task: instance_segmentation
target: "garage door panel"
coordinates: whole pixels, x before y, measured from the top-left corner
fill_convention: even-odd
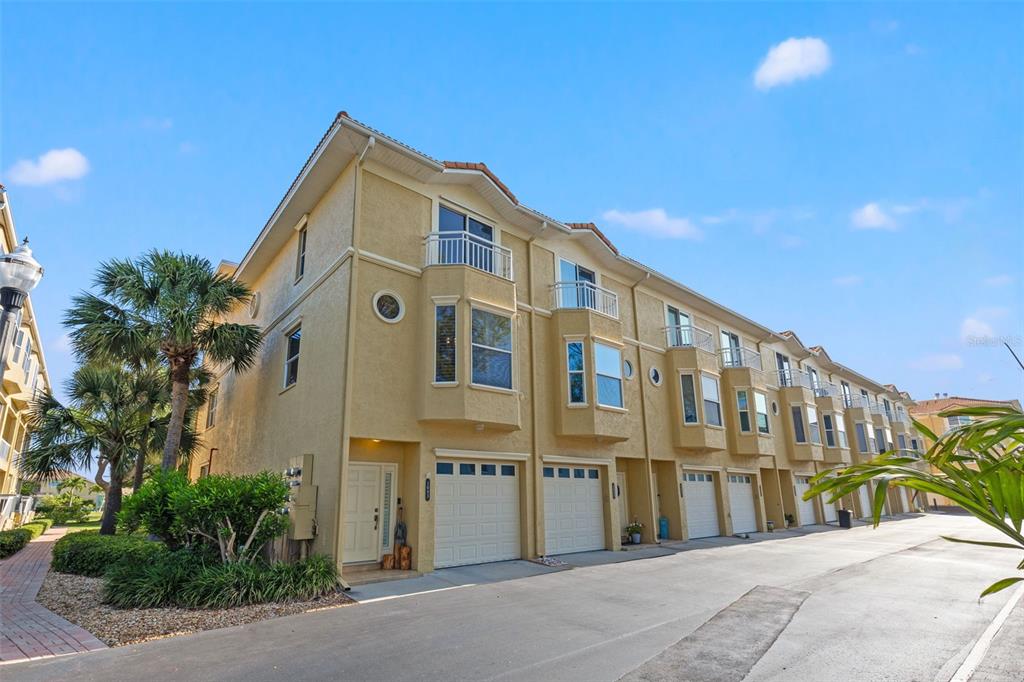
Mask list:
[[[814,500],[804,500],[803,497],[806,492],[810,490],[810,477],[802,476],[797,476],[795,487],[797,499],[797,504],[800,511],[800,525],[804,526],[809,525],[813,525],[817,523]]]
[[[518,465],[438,462],[436,478],[435,537],[435,567],[441,567],[515,559],[521,556],[519,533]]]
[[[596,468],[566,468],[544,467],[543,475],[546,553],[550,555],[601,549],[605,549],[604,514],[604,503],[600,476]]]
[[[707,472],[685,472],[683,475],[688,534],[690,538],[712,537],[720,535],[716,486],[714,480],[714,474]]]
[[[730,500],[730,512],[733,524],[733,533],[748,533],[757,531],[753,489],[753,477],[745,474],[728,474],[728,484]]]

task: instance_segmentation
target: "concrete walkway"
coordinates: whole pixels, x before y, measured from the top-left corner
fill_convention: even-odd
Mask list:
[[[67,528],[51,528],[14,555],[0,562],[0,664],[10,662],[105,649],[106,645],[86,630],[71,623],[37,603],[35,599],[48,571],[54,543],[67,532]]]

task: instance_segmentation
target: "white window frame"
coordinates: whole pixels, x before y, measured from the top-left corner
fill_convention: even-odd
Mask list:
[[[835,413],[823,412],[821,416],[822,429],[824,437],[824,445],[829,448],[837,448],[835,421]]]
[[[571,407],[584,407],[588,405],[586,379],[586,345],[584,339],[580,338],[566,339],[565,345],[567,376],[567,405]],[[582,367],[578,370],[571,370],[569,363],[569,347],[574,344],[579,346],[582,362]],[[582,384],[583,392],[582,402],[573,402],[572,397],[572,379],[573,375],[579,375]]]
[[[700,377],[701,403],[704,420],[704,424],[709,427],[724,428],[724,416],[722,412],[721,393],[721,386],[718,376],[705,372],[701,372]],[[717,400],[710,400],[705,396],[704,383],[705,378],[711,380],[714,384],[716,388]],[[709,420],[707,412],[707,402],[716,404],[718,408],[718,424],[714,424]]]
[[[698,389],[695,375],[691,372],[680,372],[680,402],[684,426],[691,426],[701,424],[701,415],[697,393]],[[690,378],[693,403],[693,420],[688,422],[686,405],[687,397],[682,383],[685,376]]]
[[[820,429],[820,420],[818,415],[816,406],[807,404],[806,406],[806,412],[808,432],[811,444],[822,445],[822,439]],[[811,417],[812,413],[814,416],[813,421]]]
[[[500,312],[496,309],[475,305],[471,307],[470,328],[471,362],[477,348],[508,354],[510,371],[509,386],[500,386],[475,382],[471,369],[470,380],[471,386],[500,391],[514,391],[516,370],[514,353],[515,345],[515,333],[514,316],[508,312]],[[478,343],[473,340],[472,322],[473,316],[478,311],[484,313],[508,319],[509,323],[509,349],[497,348]]]
[[[615,409],[625,409],[622,370],[622,353],[621,348],[605,343],[593,341],[594,351],[595,391],[595,403],[600,406]],[[598,377],[616,380],[618,383],[620,405],[605,404],[600,401],[600,392],[597,387],[597,381]],[[618,376],[602,373],[598,371],[598,347],[614,351],[618,357],[618,361],[614,364],[618,372]]]
[[[806,417],[804,413],[804,407],[800,405],[792,405],[790,415],[793,420],[793,429],[794,441],[799,444],[806,444],[809,442],[808,437],[808,432],[806,426]],[[799,418],[800,427],[800,431],[803,431],[803,440],[799,436],[799,432],[797,428],[797,418]]]
[[[754,391],[755,401],[755,406],[754,410],[755,418],[758,420],[763,413],[765,421],[765,427],[762,432],[760,423],[756,421],[757,432],[762,435],[771,435],[771,429],[767,394],[759,391]],[[764,411],[762,412],[758,403],[759,398],[763,401]]]
[[[747,388],[739,388],[735,390],[736,396],[736,403],[738,418],[738,430],[742,433],[753,433],[753,424],[751,418],[752,411],[751,408],[751,390]],[[746,407],[741,406],[740,399],[742,393],[746,402]],[[747,428],[743,428],[743,416],[746,415]]]
[[[846,429],[845,420],[845,414],[836,412],[838,413],[834,413],[834,418],[836,422],[836,430],[838,439],[839,447],[844,448],[849,448],[849,442]]]
[[[294,282],[297,283],[304,277],[306,262],[307,244],[308,240],[307,225],[304,221],[297,230],[298,234],[295,269],[295,277]]]
[[[302,324],[299,322],[287,328],[284,333],[285,345],[284,375],[283,378],[283,388],[287,389],[297,384],[298,378],[299,359],[301,352],[301,336]],[[290,342],[296,331],[300,334],[298,346],[300,346],[294,356],[289,356],[290,348]],[[289,383],[289,366],[293,360],[295,363],[295,379]]]
[[[216,425],[216,414],[219,392],[219,387],[216,387],[210,391],[207,403],[206,429],[210,429]]]
[[[459,356],[458,345],[459,336],[458,331],[459,315],[457,302],[459,298],[443,299],[439,297],[434,299],[433,334],[433,367],[432,384],[438,386],[450,386],[457,385],[459,372],[458,363]],[[440,307],[452,307],[455,318],[455,332],[453,336],[453,343],[455,354],[453,365],[454,371],[454,377],[450,380],[438,380],[438,373],[438,325],[437,314]]]

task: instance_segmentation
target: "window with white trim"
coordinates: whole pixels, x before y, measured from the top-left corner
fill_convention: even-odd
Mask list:
[[[584,343],[580,341],[571,341],[566,344],[569,404],[578,405],[586,405],[585,372]]]
[[[852,406],[852,400],[851,387],[849,383],[845,381],[841,381],[840,385],[844,404],[847,408]]]
[[[681,388],[681,393],[684,424],[695,424],[699,423],[695,391],[694,376],[691,374],[680,374]]]
[[[825,442],[826,446],[832,448],[836,447],[836,443],[835,436],[833,418],[832,414],[828,413],[822,413],[822,421],[825,438]]]
[[[207,403],[206,428],[208,429],[214,426],[216,422],[216,412],[218,401],[218,389],[215,388],[210,392]]]
[[[948,417],[947,418],[947,431],[950,430],[971,424],[971,417],[967,415],[953,415]]]
[[[815,444],[821,444],[821,436],[819,428],[819,422],[816,407],[809,405],[807,406],[808,422],[808,427],[811,442]]]
[[[747,390],[743,389],[736,391],[737,399],[737,406],[739,421],[739,428],[740,432],[748,433],[751,432],[750,406],[749,403],[749,394]]]
[[[897,434],[897,438],[898,444],[900,450],[906,450],[906,437],[902,434]]]
[[[22,352],[22,347],[25,341],[26,333],[24,329],[18,329],[14,339],[10,360],[12,364],[17,364]]]
[[[770,434],[768,410],[767,405],[767,396],[763,393],[754,391],[757,428],[758,432],[762,434]]]
[[[30,336],[27,336],[25,343],[24,354],[23,360],[21,365],[24,372],[27,376],[32,360],[31,354],[32,350],[32,340]]]
[[[701,373],[701,383],[705,423],[710,425],[721,426],[723,425],[721,410],[719,386],[719,382],[717,377]]]
[[[862,454],[872,452],[874,448],[873,444],[869,445],[868,431],[864,423],[859,422],[855,424],[855,429],[858,448]]]
[[[298,232],[298,237],[296,257],[295,280],[297,282],[303,277],[305,269],[307,237],[307,229],[304,225]]]
[[[510,316],[502,315],[474,307],[472,314],[472,383],[485,386],[508,389],[512,389],[512,320]]]
[[[457,379],[457,346],[456,342],[457,328],[457,313],[456,306],[451,304],[437,304],[435,308],[435,383],[455,383]]]
[[[799,443],[805,443],[807,442],[804,424],[803,411],[800,406],[793,406],[791,411],[793,420],[795,442]]]
[[[886,442],[885,435],[882,429],[877,428],[874,430],[875,438],[875,444],[878,453],[884,453],[886,450]]]
[[[623,408],[622,382],[622,364],[621,351],[617,348],[596,342],[594,344],[597,404],[605,406]]]
[[[287,332],[286,341],[286,354],[284,370],[284,385],[286,388],[296,383],[298,376],[300,344],[301,340],[301,326],[297,326]]]
[[[846,431],[845,418],[842,413],[835,413],[836,431],[840,448],[848,448],[849,444]]]

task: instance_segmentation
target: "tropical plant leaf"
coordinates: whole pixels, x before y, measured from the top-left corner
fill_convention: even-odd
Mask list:
[[[1012,577],[1008,578],[1005,578],[995,582],[983,591],[980,595],[981,598],[1003,590],[1017,583],[1024,581],[1024,577]]]

